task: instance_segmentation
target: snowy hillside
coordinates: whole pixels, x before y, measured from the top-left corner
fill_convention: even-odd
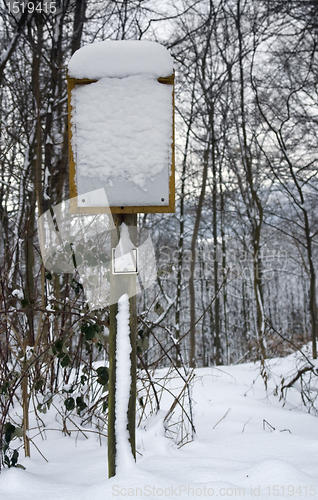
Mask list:
[[[273,360],[269,363],[271,374],[266,393],[259,372],[259,365],[250,363],[243,365],[197,369],[193,390],[195,422],[197,433],[195,440],[179,449],[165,436],[162,423],[166,408],[164,400],[159,414],[144,422],[137,434],[138,460],[135,466],[111,479],[107,480],[107,452],[106,439],[100,443],[96,434],[87,432],[86,437],[79,433],[66,438],[61,432],[48,430],[57,427],[54,419],[50,422],[46,420],[46,441],[39,436],[34,441],[47,460],[48,464],[32,445],[31,451],[32,459],[20,459],[26,470],[13,468],[3,470],[0,479],[0,498],[4,500],[32,500],[36,499],[55,500],[99,500],[128,497],[137,498],[258,498],[264,500],[270,498],[318,498],[318,419],[300,409],[300,399],[296,388],[290,392],[285,405],[271,392],[282,376],[287,378],[294,366],[294,355],[287,357]]]

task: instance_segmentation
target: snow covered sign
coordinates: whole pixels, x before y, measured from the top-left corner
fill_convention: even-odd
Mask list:
[[[146,41],[104,41],[85,46],[73,54],[68,66],[70,179],[70,196],[76,200],[76,207],[72,209],[77,213],[117,213],[160,212],[174,212],[175,199],[174,168],[174,86],[173,61],[168,51],[158,43]],[[96,196],[95,192],[102,192],[103,196]]]

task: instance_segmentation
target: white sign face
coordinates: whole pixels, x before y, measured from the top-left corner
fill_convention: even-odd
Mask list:
[[[173,61],[168,51],[158,43],[146,41],[104,41],[85,46],[75,52],[69,63],[69,113],[71,137],[70,172],[70,191],[72,197],[77,197],[78,209],[84,213],[87,207],[89,213],[104,207],[101,199],[83,194],[104,190],[110,207],[122,209],[127,208],[126,213],[140,211],[174,211],[173,81]]]
[[[96,82],[85,85],[76,85],[72,92],[71,103],[73,109],[71,119],[73,134],[72,147],[75,158],[76,172],[76,183],[79,207],[100,207],[100,200],[81,197],[81,194],[104,188],[110,206],[128,206],[169,205],[169,183],[172,149],[172,96],[173,86],[160,83],[150,75],[135,75],[124,78],[103,78]]]

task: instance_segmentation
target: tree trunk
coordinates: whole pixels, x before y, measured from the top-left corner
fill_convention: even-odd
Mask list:
[[[214,342],[215,354],[214,359],[216,365],[222,365],[223,362],[222,357],[222,351],[220,335],[220,301],[218,292],[219,286],[219,273],[218,250],[218,238],[217,215],[217,177],[216,152],[216,143],[214,125],[214,107],[212,103],[212,107],[210,115],[210,123],[212,135],[211,137],[212,143],[212,173],[213,177],[212,198],[212,214],[213,220],[212,224],[213,234],[213,250],[214,272],[214,295],[215,299],[214,304]]]
[[[203,158],[203,172],[200,196],[197,208],[191,244],[191,257],[190,272],[189,283],[190,305],[190,367],[194,368],[196,365],[196,336],[195,332],[196,322],[196,315],[195,286],[194,281],[196,258],[196,246],[202,211],[206,188],[208,169],[209,143],[207,143]],[[207,140],[209,141],[209,136]]]

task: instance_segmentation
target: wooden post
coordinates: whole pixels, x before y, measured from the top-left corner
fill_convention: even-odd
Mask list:
[[[118,299],[125,293],[130,294],[130,333],[131,353],[130,357],[131,365],[130,376],[131,374],[130,393],[129,404],[127,410],[127,415],[129,438],[132,454],[135,460],[135,424],[136,402],[136,341],[137,329],[136,292],[136,275],[115,275],[111,274],[110,284],[111,292],[109,343],[109,384],[108,407],[108,461],[109,477],[115,476],[116,472],[116,463],[117,449],[115,427],[116,417],[115,413],[116,403],[116,347],[117,327]],[[111,243],[112,248],[116,247],[119,241],[120,235],[120,227],[123,222],[128,226],[131,240],[136,246],[137,242],[137,214],[113,214],[115,228],[112,232]]]
[[[25,457],[30,457],[30,444],[28,435],[29,429],[29,406],[28,383],[28,378],[27,363],[24,363],[23,368],[25,374],[22,380],[22,397],[23,419],[23,437],[24,445]]]

